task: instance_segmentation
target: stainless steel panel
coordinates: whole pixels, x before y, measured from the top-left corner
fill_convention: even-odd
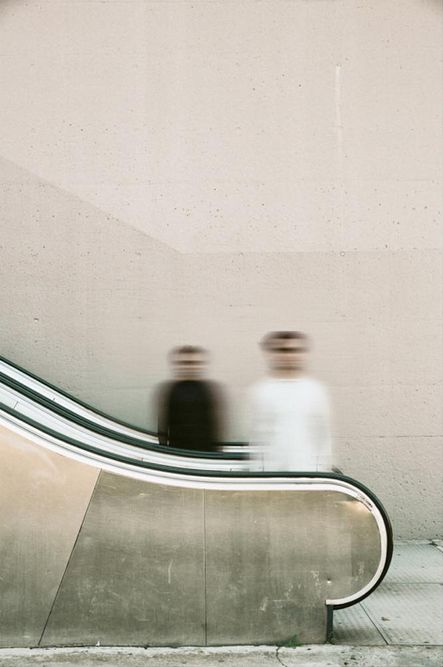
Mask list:
[[[361,589],[370,579],[375,572],[380,559],[381,546],[380,535],[375,519],[369,508],[364,503],[339,493],[332,493],[329,497],[323,496],[324,507],[321,513],[328,536],[327,550],[328,556],[327,561],[331,568],[329,579],[331,583],[329,597],[333,599],[350,595],[354,591]]]
[[[104,644],[109,645],[200,645],[205,644],[203,491],[155,485],[102,472],[43,638],[42,645]]]
[[[319,491],[203,491],[162,486],[102,473],[47,626],[42,645],[82,644],[156,645],[270,643],[287,641],[322,642],[327,634],[325,601],[331,593],[346,594],[357,590],[371,578],[377,561],[374,548],[361,552],[368,542],[378,544],[374,519],[366,521],[369,510],[340,493]]]
[[[40,638],[82,521],[98,475],[97,469],[83,465],[42,448],[0,426],[0,451],[1,469],[0,502],[1,519],[0,530],[0,561],[1,565],[0,590],[0,646],[8,647],[36,645]]]
[[[347,595],[357,590],[370,580],[376,569],[380,552],[377,526],[369,511],[362,503],[351,500],[342,493],[321,491],[285,491],[243,492],[206,492],[207,641],[209,645],[239,643],[311,642],[324,642],[326,637],[325,599]]]

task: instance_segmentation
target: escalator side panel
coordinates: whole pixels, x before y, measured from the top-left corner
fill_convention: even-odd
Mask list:
[[[266,492],[206,492],[207,613],[207,639],[209,645],[237,643],[239,635],[243,644],[288,642],[317,643],[326,641],[326,601],[336,591],[349,595],[364,586],[373,576],[380,554],[377,525],[369,511],[361,503],[335,491],[270,491]]]
[[[302,642],[324,642],[326,637],[326,601],[331,592],[352,593],[365,585],[372,577],[380,554],[377,525],[366,506],[337,491],[230,491],[189,489],[152,484],[104,473],[100,479],[44,635],[42,645],[108,644],[121,645],[199,645],[273,643],[285,642],[295,637]],[[366,552],[361,549],[368,543],[374,545]],[[359,529],[363,517],[364,530]]]
[[[305,642],[323,642],[326,638],[326,605],[348,605],[370,590],[384,572],[390,559],[389,527],[369,496],[350,481],[321,478],[252,477],[197,475],[143,468],[144,479],[133,477],[132,466],[110,472],[52,451],[45,446],[58,447],[53,435],[47,441],[25,422],[21,427],[11,418],[11,428],[0,428],[0,451],[2,467],[0,541],[0,634],[2,646],[100,645],[200,645]],[[76,457],[84,454],[69,450]]]
[[[0,504],[1,519],[0,540],[0,647],[20,647],[37,645],[40,639],[80,528],[98,476],[98,470],[36,446],[24,438],[5,428],[0,426],[0,463],[1,467]]]
[[[203,645],[205,641],[205,609],[203,491],[152,484],[102,472],[41,644],[44,645],[100,644],[105,645]]]
[[[316,510],[309,506],[318,500],[309,492],[272,492],[207,493],[206,507],[207,545],[207,590],[208,644],[235,644],[235,637],[240,635],[244,644],[283,643],[296,636],[296,641],[324,642],[326,633],[325,586],[311,575],[311,570],[323,570],[321,563],[325,555],[316,553],[317,546],[321,549],[321,537],[315,529],[309,540],[309,524]],[[222,589],[223,595],[217,594]]]

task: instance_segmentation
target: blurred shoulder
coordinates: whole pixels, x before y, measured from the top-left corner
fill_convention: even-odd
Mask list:
[[[222,396],[225,394],[225,390],[224,385],[220,382],[213,380],[202,380],[202,386],[206,387],[207,390],[212,394],[216,396]]]
[[[314,396],[321,398],[327,398],[329,394],[327,387],[324,383],[319,380],[315,378],[307,377],[303,379],[305,389]]]
[[[154,391],[154,395],[159,399],[163,399],[167,396],[168,396],[176,382],[172,381],[165,381],[159,384],[158,384]]]
[[[268,378],[264,377],[249,386],[248,390],[248,394],[250,397],[257,398],[265,397],[274,392],[275,386],[275,382],[272,378]]]

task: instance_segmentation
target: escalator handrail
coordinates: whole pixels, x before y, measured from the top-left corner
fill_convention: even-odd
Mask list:
[[[198,456],[198,450],[190,451],[182,449],[178,450],[171,447],[151,447],[128,444],[127,438],[108,438],[70,421],[65,417],[55,413],[46,407],[11,389],[0,382],[0,403],[14,410],[16,414],[30,419],[41,428],[48,428],[54,433],[61,434],[74,439],[83,445],[90,444],[103,452],[104,457],[110,452],[117,452],[135,459],[142,459],[154,462],[171,462],[175,465],[193,468],[213,468],[221,471],[234,468],[241,469],[242,462],[231,458],[204,458]]]
[[[132,424],[123,420],[116,418],[85,402],[37,375],[27,370],[19,365],[0,355],[0,362],[1,362],[20,372],[51,390],[59,394],[65,398],[97,415],[115,423],[123,427],[136,431],[145,436],[157,437],[157,433]],[[228,442],[223,444],[231,446],[236,445],[240,446],[245,444],[240,442]],[[0,376],[5,374],[0,371]]]
[[[106,427],[102,426],[79,415],[65,407],[31,389],[25,385],[0,372],[0,383],[1,383],[42,406],[63,417],[83,427],[96,433],[117,441],[144,449],[177,455],[198,458],[240,460],[244,458],[244,454],[234,452],[230,453],[222,452],[203,452],[195,450],[186,450],[163,445],[157,442],[151,442],[114,431]],[[223,443],[227,445],[232,445],[238,443]]]
[[[123,420],[112,417],[93,406],[81,400],[69,393],[37,375],[29,371],[1,355],[0,356],[0,361],[9,366],[56,392],[62,396],[84,408],[104,418],[109,419],[122,426],[128,428],[138,431],[142,434],[152,436],[156,436],[156,433],[132,424]]]

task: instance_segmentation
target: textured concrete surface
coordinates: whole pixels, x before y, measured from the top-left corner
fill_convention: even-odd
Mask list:
[[[391,515],[398,537],[442,536],[443,518],[433,510],[442,503],[442,392],[441,135],[441,112],[436,102],[441,86],[441,2],[405,0],[383,0],[305,2],[201,1],[160,2],[147,0],[89,2],[4,0],[0,5],[0,82],[5,101],[0,111],[0,194],[2,207],[0,257],[1,350],[4,355],[118,417],[153,427],[156,420],[150,405],[153,388],[166,374],[165,352],[173,345],[193,341],[214,350],[214,374],[230,386],[230,438],[245,438],[242,410],[244,388],[261,373],[262,363],[255,341],[269,328],[300,328],[309,332],[315,341],[312,369],[330,384],[335,413],[337,464],[378,492]]]
[[[77,665],[81,667],[93,667],[104,664],[108,667],[216,667],[388,667],[441,667],[443,656],[443,647],[346,647],[330,646],[306,646],[293,649],[272,647],[243,647],[204,649],[95,649],[68,650],[60,649],[13,651],[0,650],[0,666],[5,667],[69,667]]]

